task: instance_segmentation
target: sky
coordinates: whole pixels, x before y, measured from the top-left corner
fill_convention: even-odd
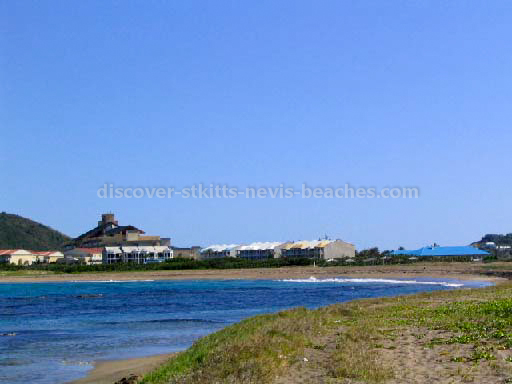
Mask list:
[[[178,246],[316,239],[325,235],[354,243],[357,249],[377,246],[381,249],[416,248],[436,242],[441,245],[465,245],[488,233],[511,233],[512,93],[512,3],[507,1],[476,2],[458,1],[166,1],[0,1],[0,210],[25,216],[75,237],[95,226],[102,212],[114,212],[121,224],[133,224],[149,233],[169,237]],[[96,192],[106,183],[125,188],[184,187],[201,184],[227,185],[238,188],[287,186],[300,189],[303,182],[312,187],[417,187],[420,193],[417,199],[299,198],[135,198],[103,199]]]

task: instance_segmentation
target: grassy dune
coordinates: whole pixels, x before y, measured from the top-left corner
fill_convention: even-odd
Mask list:
[[[363,300],[333,305],[315,310],[301,308],[250,318],[199,340],[193,346],[143,378],[142,383],[302,383],[411,382],[452,382],[499,383],[512,382],[512,283],[505,283],[494,287],[468,290],[444,291],[392,298]]]

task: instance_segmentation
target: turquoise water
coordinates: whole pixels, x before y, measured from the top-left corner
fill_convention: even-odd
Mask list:
[[[85,376],[95,360],[139,357],[182,350],[191,345],[196,339],[247,317],[298,306],[312,308],[359,298],[378,297],[454,288],[484,286],[488,283],[424,279],[415,281],[401,280],[340,279],[313,279],[272,281],[266,280],[198,281],[71,282],[67,283],[0,284],[0,335],[0,383],[62,383]]]

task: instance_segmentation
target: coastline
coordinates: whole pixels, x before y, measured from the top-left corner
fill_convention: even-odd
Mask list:
[[[86,377],[69,382],[69,384],[112,384],[124,378],[128,378],[132,375],[140,376],[157,368],[177,354],[171,353],[167,354],[154,355],[146,357],[135,358],[115,360],[108,360],[96,361],[92,370],[88,372]]]
[[[499,276],[500,272],[505,274],[507,270],[499,270],[504,264],[507,268],[511,264],[497,263],[492,263],[484,265],[480,263],[431,262],[402,265],[343,266],[327,267],[292,267],[270,268],[238,269],[181,270],[169,270],[122,272],[106,272],[71,274],[12,275],[0,275],[0,283],[78,282],[129,281],[160,280],[234,280],[238,279],[251,280],[270,280],[314,277],[319,278],[328,278],[344,276],[354,278],[384,278],[417,277],[448,278],[464,280],[500,281],[505,279]],[[496,271],[491,270],[496,267]]]
[[[156,271],[160,272],[171,272],[163,274],[143,273],[147,275],[151,274],[152,280],[194,280],[217,279],[260,279],[293,278],[308,278],[312,276],[316,278],[326,278],[340,276],[351,278],[427,278],[454,279],[470,281],[484,281],[499,284],[509,280],[504,278],[479,274],[471,268],[453,268],[447,272],[446,265],[454,263],[439,263],[445,266],[436,265],[432,269],[433,265],[381,266],[359,267],[325,267],[321,268],[305,267],[297,267],[277,269],[239,270],[180,271]],[[94,368],[88,372],[86,377],[71,382],[70,384],[114,384],[121,380],[126,380],[132,375],[141,376],[157,368],[180,352],[168,354],[155,355],[147,357],[116,360],[98,361],[94,363]],[[117,281],[133,281],[133,273],[123,273],[123,277],[115,276]],[[103,281],[107,279],[97,277],[96,281]],[[78,281],[93,281],[87,278]],[[144,276],[140,281],[150,277]]]

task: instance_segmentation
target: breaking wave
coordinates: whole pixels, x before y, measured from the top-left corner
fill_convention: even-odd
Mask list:
[[[327,278],[319,279],[312,276],[307,279],[284,279],[278,281],[284,282],[307,283],[375,283],[398,284],[430,285],[437,285],[447,287],[461,287],[465,284],[460,283],[456,283],[443,281],[426,281],[408,280],[390,279],[368,278]]]

